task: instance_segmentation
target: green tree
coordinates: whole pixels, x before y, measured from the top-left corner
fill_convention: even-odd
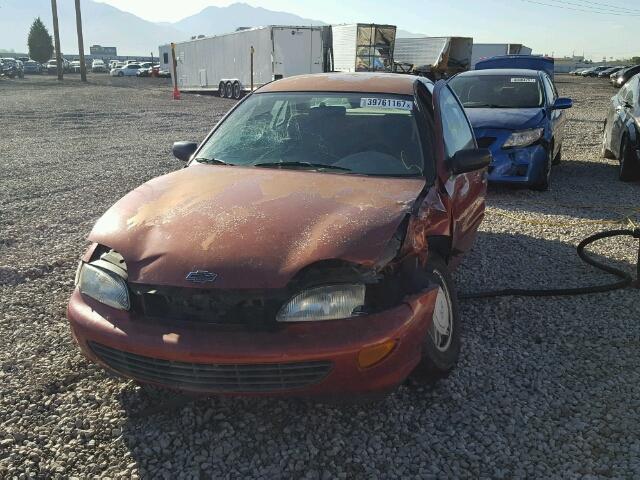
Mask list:
[[[640,64],[640,58],[639,56],[635,56],[631,58],[631,62],[632,64],[636,65]]]
[[[39,17],[34,20],[30,30],[28,38],[29,56],[34,60],[40,63],[44,63],[51,59],[54,49],[51,36]]]

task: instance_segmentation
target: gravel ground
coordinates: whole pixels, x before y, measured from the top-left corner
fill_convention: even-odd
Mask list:
[[[463,355],[457,371],[432,387],[405,386],[375,405],[328,405],[292,400],[248,399],[205,399],[194,402],[154,403],[133,383],[115,379],[85,360],[71,341],[64,308],[73,285],[74,270],[93,222],[119,197],[146,180],[181,166],[169,153],[173,140],[200,139],[234,102],[216,98],[184,95],[180,102],[172,101],[168,82],[154,79],[115,79],[94,75],[87,86],[70,77],[61,85],[46,77],[14,81],[0,80],[0,124],[3,139],[0,160],[0,332],[5,344],[0,351],[0,478],[427,478],[640,478],[640,306],[638,289],[572,298],[507,298],[462,302],[465,326]],[[561,93],[574,98],[575,108],[570,111],[562,162],[555,170],[551,192],[540,193],[514,189],[490,189],[488,213],[478,243],[457,274],[460,291],[517,286],[580,285],[608,280],[579,262],[573,248],[584,236],[609,227],[632,209],[640,207],[640,185],[618,182],[615,162],[599,158],[602,120],[612,89],[602,81],[564,77],[557,80]],[[631,270],[638,243],[621,239],[598,246],[593,251]]]

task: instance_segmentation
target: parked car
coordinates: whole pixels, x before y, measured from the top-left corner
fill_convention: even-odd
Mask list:
[[[616,67],[611,67],[600,72],[597,75],[598,78],[610,78],[611,75],[621,70],[626,67],[618,66],[614,66]]]
[[[81,65],[82,65],[81,61],[77,60],[75,60],[70,63],[70,72],[73,73],[80,73],[81,71]]]
[[[173,389],[206,394],[348,395],[390,391],[419,366],[421,373],[443,374],[454,367],[460,351],[460,317],[451,272],[474,241],[484,210],[489,151],[476,149],[473,132],[461,105],[447,84],[407,75],[334,73],[292,77],[267,84],[238,104],[212,131],[200,146],[191,142],[174,143],[174,156],[187,162],[187,167],[150,181],[121,199],[98,221],[89,237],[93,243],[79,265],[76,285],[67,312],[74,338],[87,357],[121,376]]]
[[[604,157],[619,160],[620,164],[619,173],[619,178],[624,181],[640,180],[640,74],[636,74],[629,80],[611,100],[605,121],[603,135],[602,153]]]
[[[42,72],[42,66],[41,64],[37,62],[32,60],[29,60],[24,63],[24,73],[27,74],[41,74]]]
[[[24,64],[26,64],[26,62],[30,61],[30,58],[28,57],[18,57],[17,60],[19,60]]]
[[[47,62],[46,66],[46,70],[47,74],[56,74],[57,72],[57,63],[56,59],[52,59]]]
[[[588,69],[582,72],[580,76],[587,77],[597,77],[597,75],[601,72],[611,67],[607,66],[597,66]]]
[[[103,60],[99,59],[97,59],[92,61],[91,70],[93,73],[105,73],[107,72],[107,68]]]
[[[128,64],[112,69],[110,73],[111,76],[116,76],[120,77],[127,76],[136,76],[140,66],[139,64],[135,64],[131,63],[133,64]]]
[[[566,117],[563,110],[572,107],[571,99],[559,97],[555,85],[549,76],[542,71],[515,69],[497,69],[465,72],[452,78],[449,83],[460,99],[473,126],[478,145],[491,150],[493,159],[489,169],[489,181],[499,183],[512,183],[526,185],[537,190],[547,190],[550,185],[552,165],[560,162]]]
[[[612,83],[614,86],[619,88],[623,86],[632,78],[640,72],[640,65],[635,65],[620,71],[611,78]]]
[[[23,65],[21,61],[10,57],[1,58],[2,62],[2,74],[7,77],[12,78],[24,78],[24,74]]]

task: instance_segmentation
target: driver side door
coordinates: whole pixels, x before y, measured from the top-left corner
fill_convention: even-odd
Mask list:
[[[438,171],[440,182],[450,199],[451,233],[451,253],[454,266],[458,263],[463,253],[469,250],[475,240],[479,226],[484,216],[487,184],[487,168],[457,175],[452,174],[448,165],[455,154],[462,150],[477,148],[473,130],[464,110],[456,95],[444,81],[439,81],[434,88],[433,99],[437,125],[442,134],[444,151],[440,152],[444,159]]]

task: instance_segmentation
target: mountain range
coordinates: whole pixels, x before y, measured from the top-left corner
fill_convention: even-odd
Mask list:
[[[110,5],[90,0],[82,0],[82,9],[84,42],[87,54],[90,45],[116,46],[120,55],[148,55],[152,52],[157,55],[158,46],[166,43],[188,39],[196,34],[213,35],[234,31],[239,27],[246,27],[275,24],[290,25],[326,25],[322,21],[303,18],[291,13],[274,11],[241,3],[235,3],[225,7],[209,6],[199,13],[175,22],[154,23],[118,9]],[[0,50],[23,52],[27,52],[27,37],[30,25],[36,17],[40,17],[52,34],[52,17],[50,0],[0,0]],[[61,50],[71,56],[78,51],[75,21],[75,8],[73,0],[57,0],[61,45]],[[399,30],[397,36],[422,36]]]

